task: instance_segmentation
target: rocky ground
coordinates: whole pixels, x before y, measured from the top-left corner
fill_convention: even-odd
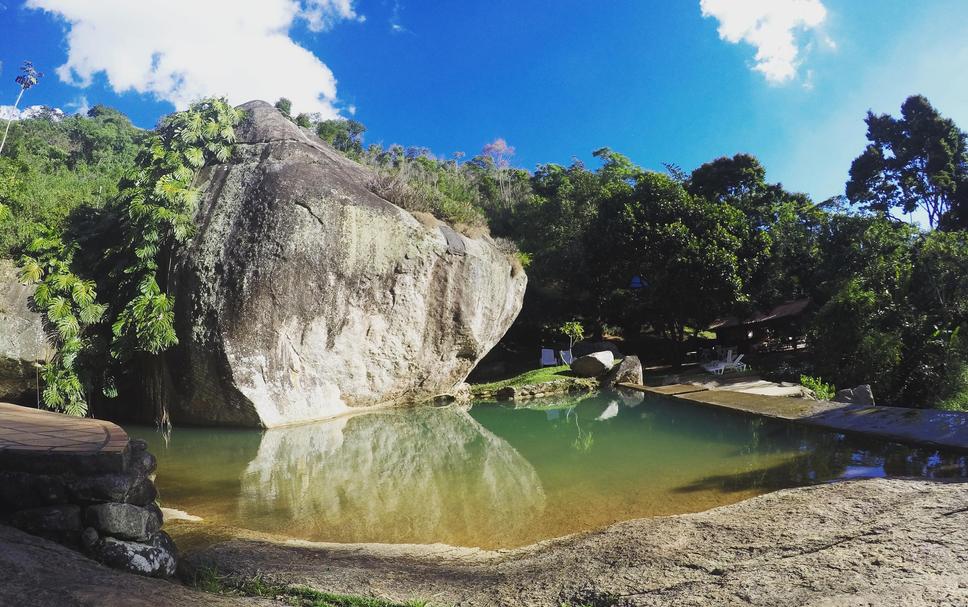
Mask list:
[[[214,545],[191,558],[196,563],[216,563],[221,569],[245,576],[258,572],[280,582],[301,583],[345,593],[381,596],[395,599],[420,598],[443,604],[466,605],[744,605],[767,606],[968,605],[968,484],[905,480],[864,480],[785,490],[698,514],[628,521],[603,530],[503,553],[432,548],[406,556],[390,553],[381,556],[379,548],[295,546],[236,540]]]
[[[99,564],[68,548],[0,524],[0,606],[33,607],[116,606],[146,607],[159,605],[192,607],[196,606],[275,605],[258,599],[226,597],[198,592],[178,583],[124,573]]]
[[[403,600],[418,598],[445,605],[738,605],[775,606],[968,605],[968,484],[894,479],[853,481],[786,490],[698,514],[628,521],[597,532],[569,537],[513,551],[494,552],[434,546],[333,545],[241,539],[218,542],[187,557],[194,566],[217,566],[222,572],[243,578],[259,577],[279,584],[303,584],[333,592]],[[4,528],[0,533],[0,566],[5,582],[0,588],[0,604],[114,604],[104,597],[130,597],[149,602],[125,604],[231,604],[230,599],[196,594],[173,584],[115,573],[60,547]],[[13,601],[23,596],[44,596],[49,602]]]

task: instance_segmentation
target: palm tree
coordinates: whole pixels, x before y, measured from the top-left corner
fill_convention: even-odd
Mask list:
[[[30,61],[25,61],[19,70],[23,73],[16,77],[15,81],[20,87],[19,93],[13,107],[15,111],[25,91],[30,88],[36,85],[43,74],[39,72],[35,69]],[[0,155],[2,153],[12,120],[8,120],[2,140],[0,140]]]

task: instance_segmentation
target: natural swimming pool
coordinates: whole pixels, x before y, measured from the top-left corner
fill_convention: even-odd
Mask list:
[[[588,396],[547,399],[523,408],[480,402],[471,407],[424,408],[367,413],[314,424],[269,430],[175,428],[167,445],[155,431],[141,427],[126,427],[130,435],[147,439],[160,462],[156,480],[163,506],[182,510],[218,524],[310,540],[342,542],[439,543],[490,548],[513,547],[640,517],[701,511],[778,489],[848,477],[886,476],[968,477],[968,457],[934,450],[859,439],[784,422],[772,421],[649,395],[604,393]]]

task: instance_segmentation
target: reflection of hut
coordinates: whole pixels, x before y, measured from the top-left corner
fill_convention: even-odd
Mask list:
[[[777,349],[796,348],[801,341],[804,333],[802,319],[811,299],[806,298],[779,304],[765,313],[757,313],[744,320],[733,317],[724,318],[713,322],[707,329],[716,333],[718,341],[723,344],[744,345],[746,350],[751,346],[757,349]]]

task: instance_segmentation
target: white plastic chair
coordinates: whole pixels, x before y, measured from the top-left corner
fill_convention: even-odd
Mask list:
[[[541,351],[541,356],[540,363],[542,367],[547,366],[557,366],[558,364],[555,354],[555,351],[552,349],[546,349],[542,348]]]
[[[727,367],[728,362],[721,360],[717,360],[704,364],[703,367],[706,371],[711,373],[716,374],[722,375]]]
[[[574,358],[572,354],[571,350],[564,350],[559,352],[560,358],[563,363],[569,365],[573,362]]]
[[[732,362],[727,363],[726,368],[731,370],[744,371],[748,369],[748,365],[741,361],[745,355],[741,354],[731,361]]]

